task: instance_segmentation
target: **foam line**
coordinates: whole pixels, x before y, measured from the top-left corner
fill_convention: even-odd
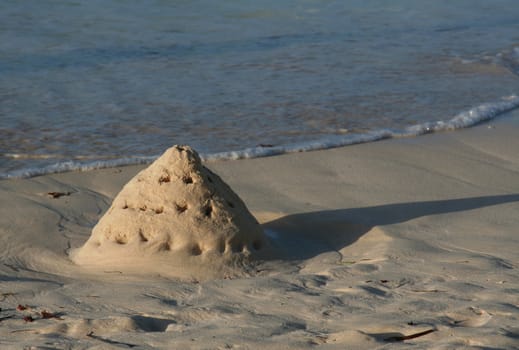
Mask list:
[[[512,95],[495,102],[482,104],[460,113],[450,119],[428,122],[408,127],[402,130],[381,129],[361,134],[353,134],[333,135],[317,140],[287,145],[271,147],[256,147],[224,152],[200,154],[201,158],[205,161],[232,160],[273,156],[290,153],[303,152],[333,148],[362,143],[372,142],[389,138],[414,137],[430,133],[467,128],[492,119],[506,112],[519,108],[519,96]],[[147,164],[155,160],[158,156],[126,157],[117,159],[93,161],[81,161],[77,160],[57,163],[52,165],[39,168],[31,168],[0,174],[0,179],[23,178],[28,178],[42,175],[72,171],[84,171],[128,165]]]

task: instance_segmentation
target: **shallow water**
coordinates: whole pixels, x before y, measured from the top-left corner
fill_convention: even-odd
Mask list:
[[[502,99],[519,93],[519,7],[514,0],[492,1],[392,1],[273,1],[247,4],[230,0],[212,1],[65,1],[2,1],[0,7],[0,178],[35,175],[48,172],[149,161],[173,144],[190,144],[210,158],[240,158],[327,147],[402,135],[409,135],[455,127],[465,127],[519,106],[516,98]],[[461,125],[448,122],[462,114],[470,121]],[[478,115],[470,119],[471,109]]]

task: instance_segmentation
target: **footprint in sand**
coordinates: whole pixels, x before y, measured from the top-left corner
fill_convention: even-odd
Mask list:
[[[469,327],[473,328],[480,327],[484,325],[489,322],[492,317],[488,312],[482,309],[474,307],[470,307],[466,309],[452,314],[447,315],[447,320],[448,325],[458,327]]]

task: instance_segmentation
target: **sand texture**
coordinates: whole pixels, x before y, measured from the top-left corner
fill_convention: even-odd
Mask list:
[[[111,206],[92,231],[92,235],[82,248],[71,252],[73,261],[85,267],[101,269],[111,268],[124,272],[138,272],[142,274],[159,274],[163,276],[193,279],[220,278],[247,274],[251,267],[249,263],[258,252],[268,249],[267,240],[260,225],[248,210],[243,202],[221,178],[202,165],[198,154],[188,146],[174,146],[168,150],[152,164],[129,181],[115,198]]]
[[[212,176],[215,187],[220,186],[212,172],[217,173],[244,201],[265,232],[275,256],[257,257],[248,274],[205,279],[182,278],[162,273],[168,270],[166,258],[163,271],[142,270],[139,264],[119,266],[103,263],[97,270],[70,260],[70,253],[100,239],[103,254],[82,257],[88,263],[118,249],[149,256],[185,254],[197,265],[209,251],[219,270],[231,236],[236,235],[253,256],[254,238],[262,238],[260,231],[236,232],[223,218],[234,215],[224,202],[232,200],[237,211],[241,203],[226,190],[213,197],[213,215],[226,208],[218,225],[225,247],[221,248],[203,233],[213,225],[204,215],[203,204],[211,197],[202,190],[192,203],[188,193],[172,197],[166,191],[163,198],[151,192],[134,197],[136,186],[126,196],[124,186],[145,167],[128,167],[0,182],[0,349],[468,349],[519,349],[519,133],[518,112],[507,118],[467,130],[365,144],[336,149],[267,158],[203,164],[213,172],[199,170],[200,179]],[[183,198],[193,210],[192,223],[176,221],[183,231],[170,231],[169,251],[158,249],[163,242],[146,226],[142,226],[147,242],[132,243],[139,235],[138,225],[148,225],[145,219],[162,218]],[[158,173],[138,175],[153,188],[190,185],[181,183],[184,173],[169,172],[170,182],[159,183]],[[125,222],[107,231],[104,221],[112,215]],[[188,232],[194,221],[201,226],[200,232]],[[133,207],[134,216],[123,216]],[[88,247],[89,254],[99,248]],[[188,212],[171,214],[180,217]]]

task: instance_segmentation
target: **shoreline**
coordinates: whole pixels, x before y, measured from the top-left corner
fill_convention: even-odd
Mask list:
[[[2,348],[14,349],[26,346],[47,346],[77,348],[130,346],[137,349],[200,348],[250,348],[269,349],[306,348],[341,349],[345,347],[384,348],[389,342],[404,341],[417,348],[514,347],[519,333],[516,325],[519,314],[516,296],[519,285],[518,227],[519,223],[519,139],[519,110],[497,119],[468,129],[430,134],[413,138],[398,138],[331,149],[228,162],[216,161],[204,163],[238,194],[285,254],[283,259],[260,262],[256,277],[202,281],[180,281],[157,276],[133,276],[108,269],[99,275],[88,275],[68,260],[67,252],[84,244],[92,228],[124,184],[145,166],[131,166],[0,181],[1,208],[0,223],[1,264],[0,333]],[[43,310],[60,315],[49,320],[41,316]],[[29,310],[17,311],[17,305],[29,305]],[[34,317],[34,322],[23,321],[24,316]],[[56,198],[48,193],[63,193]]]
[[[246,159],[262,158],[296,153],[318,151],[366,143],[377,142],[382,140],[418,137],[432,133],[461,130],[473,127],[483,123],[490,122],[497,118],[506,118],[506,114],[514,114],[519,106],[519,96],[511,95],[490,103],[483,103],[461,112],[447,120],[431,121],[409,126],[399,130],[391,129],[377,129],[359,133],[331,134],[323,138],[296,143],[280,145],[257,145],[256,147],[212,153],[205,153],[200,155],[202,160],[210,162],[224,160],[224,161]],[[40,168],[24,168],[0,174],[0,180],[19,178],[28,178],[75,171],[87,171],[133,165],[149,165],[159,156],[143,156],[112,157],[85,162],[80,159],[95,159],[95,156],[75,156],[70,160],[47,165]],[[12,154],[8,153],[1,156],[14,159],[53,159],[52,154],[42,155]]]

